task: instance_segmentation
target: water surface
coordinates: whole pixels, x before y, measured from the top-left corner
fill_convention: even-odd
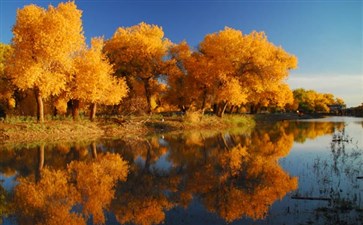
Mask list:
[[[27,146],[3,147],[0,153],[0,224],[84,224],[266,224],[363,224],[363,171],[363,120],[349,117],[331,117],[317,120],[295,121],[287,121],[258,125],[253,131],[213,132],[206,133],[194,132],[160,134],[139,139],[93,140],[88,142],[31,144]]]

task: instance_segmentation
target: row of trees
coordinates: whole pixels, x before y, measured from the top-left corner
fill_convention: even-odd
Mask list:
[[[79,100],[91,104],[92,108],[91,120],[94,116],[96,104],[117,104],[127,93],[127,88],[124,78],[113,77],[113,69],[103,52],[103,40],[99,38],[92,39],[90,49],[86,46],[82,28],[81,11],[77,9],[74,2],[61,3],[56,7],[50,6],[47,10],[34,5],[27,6],[17,12],[16,23],[13,28],[13,37],[11,45],[4,54],[6,58],[3,78],[9,83],[7,92],[10,93],[15,90],[25,91],[29,90],[33,91],[36,99],[38,121],[44,121],[43,100],[53,96],[56,108],[61,110],[65,108],[64,104],[69,100],[73,100],[74,115],[77,113]],[[8,93],[7,98],[12,97]]]
[[[55,107],[61,114],[71,107],[73,116],[77,117],[80,106],[90,104],[90,119],[95,118],[96,104],[109,105],[117,105],[112,108],[118,111],[125,109],[132,113],[141,109],[148,113],[164,110],[199,110],[212,109],[218,115],[222,117],[227,108],[231,111],[241,106],[249,106],[254,113],[259,107],[273,107],[282,108],[293,105],[293,94],[286,82],[289,70],[296,68],[297,58],[269,42],[264,33],[255,32],[245,35],[240,31],[228,27],[216,33],[206,35],[197,49],[192,49],[185,41],[176,45],[166,38],[161,27],[142,23],[128,28],[120,27],[110,39],[105,41],[101,38],[93,38],[90,47],[86,45],[82,27],[81,13],[74,2],[61,3],[56,7],[50,6],[46,9],[33,5],[26,6],[17,12],[16,23],[13,28],[13,37],[11,46],[0,44],[1,98],[12,106],[18,105],[20,93],[33,92],[36,98],[38,121],[44,121],[44,100]]]
[[[321,112],[326,113],[330,112],[330,106],[335,105],[345,106],[344,100],[340,98],[335,97],[333,94],[327,93],[320,93],[313,90],[306,90],[301,88],[293,91],[294,101],[294,108],[296,108],[302,111],[307,112]]]

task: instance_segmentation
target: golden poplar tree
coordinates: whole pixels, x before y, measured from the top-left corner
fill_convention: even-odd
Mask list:
[[[5,102],[8,106],[9,107],[14,107],[15,105],[15,100],[13,95],[14,89],[14,88],[9,78],[5,72],[5,68],[6,62],[8,58],[11,54],[12,50],[11,46],[6,44],[0,43],[0,101]]]
[[[168,76],[168,88],[166,98],[169,104],[177,107],[181,110],[184,111],[190,108],[190,106],[196,99],[199,95],[199,89],[194,87],[193,88],[193,84],[198,84],[192,81],[193,76],[188,75],[189,69],[186,64],[188,64],[191,60],[192,55],[192,51],[188,43],[184,41],[179,44],[171,46],[169,50],[170,55],[174,61],[173,65]],[[194,95],[190,95],[190,90],[193,90]]]
[[[238,81],[238,85],[234,83],[234,88],[229,88],[232,92],[227,94],[230,98],[221,100],[225,103],[232,100],[236,100],[232,90],[240,88],[244,91],[240,94],[245,96],[239,100],[240,103],[250,103],[256,105],[264,103],[264,106],[273,105],[284,105],[292,102],[291,93],[289,98],[285,92],[290,90],[284,86],[284,92],[280,91],[288,75],[289,70],[295,68],[297,64],[297,58],[284,51],[281,47],[277,47],[270,42],[264,33],[253,32],[247,35],[243,35],[241,31],[226,27],[225,29],[217,33],[207,35],[200,45],[200,51],[215,67],[214,71],[216,74],[214,78],[220,80],[217,84],[220,88],[216,90],[222,90],[229,86],[224,84],[234,81]],[[266,96],[271,97],[266,102]],[[289,102],[281,101],[284,100]]]
[[[133,81],[141,82],[144,88],[144,94],[148,107],[148,112],[152,111],[151,103],[152,91],[152,81],[157,79],[161,74],[165,74],[168,66],[168,63],[164,59],[168,52],[170,41],[164,37],[164,33],[161,27],[144,23],[139,23],[141,24],[126,28],[122,27],[118,28],[112,38],[106,42],[105,49],[110,59],[111,63],[115,64],[116,74],[121,77],[126,77],[130,90],[131,94],[136,94],[134,88]]]
[[[113,76],[113,68],[102,51],[104,42],[102,38],[94,38],[91,42],[91,48],[83,51],[74,59],[75,74],[71,89],[71,98],[91,104],[91,108],[90,119],[93,120],[96,114],[96,104],[102,104],[111,105],[119,103],[123,97],[127,96],[128,89],[124,78],[117,78]]]
[[[37,113],[38,121],[43,122],[44,120],[43,100],[52,95],[59,95],[66,87],[67,82],[71,79],[72,69],[72,63],[75,52],[79,51],[84,44],[84,40],[81,16],[82,14],[74,2],[68,2],[66,3],[60,3],[57,7],[49,6],[47,10],[35,5],[29,5],[17,11],[16,23],[13,28],[13,32],[12,47],[14,51],[7,65],[7,71],[12,80],[13,84],[21,90],[33,89],[37,102]]]
[[[172,88],[177,88],[181,90],[193,90],[193,93],[186,91],[179,91],[179,93],[198,96],[193,99],[182,97],[175,97],[172,99],[195,102],[199,99],[201,102],[194,105],[202,109],[215,105],[217,115],[223,116],[225,110],[227,105],[236,106],[247,103],[266,106],[270,105],[282,107],[288,103],[292,104],[292,94],[285,82],[289,70],[296,67],[297,61],[295,57],[284,51],[281,47],[277,47],[268,41],[266,35],[262,33],[253,32],[247,35],[243,35],[241,31],[226,27],[225,29],[216,33],[208,34],[200,44],[198,51],[192,52],[185,42],[171,48],[171,55],[175,61],[175,66],[180,70],[170,75],[169,83]],[[172,94],[178,94],[177,91],[171,91]]]

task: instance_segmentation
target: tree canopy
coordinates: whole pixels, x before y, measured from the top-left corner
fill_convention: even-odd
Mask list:
[[[5,72],[5,67],[7,64],[6,62],[12,53],[12,49],[11,46],[6,44],[0,43],[0,101],[5,102],[10,107],[15,107],[15,100],[13,94],[15,88],[13,86],[10,79],[6,73]]]
[[[197,90],[189,95],[198,95],[198,97],[190,98],[185,97],[182,99],[190,101],[182,103],[191,105],[196,104],[200,109],[214,104],[226,106],[227,104],[234,105],[248,104],[267,106],[273,105],[283,107],[288,103],[292,103],[293,100],[291,91],[285,82],[289,70],[296,68],[297,64],[297,58],[284,51],[281,47],[277,47],[268,41],[264,33],[253,32],[247,35],[243,35],[241,31],[226,27],[225,29],[219,32],[206,35],[203,41],[201,42],[197,51],[191,51],[186,42],[184,42],[172,48],[171,53],[172,57],[176,60],[176,66],[181,71],[170,76],[170,88],[179,90],[183,88]],[[177,93],[171,91],[172,94],[177,95]],[[177,100],[182,98],[174,96]],[[186,91],[181,91],[184,96]],[[223,110],[217,109],[223,114]]]
[[[168,63],[164,59],[167,55],[169,47],[171,43],[168,39],[164,37],[164,33],[161,27],[144,23],[139,24],[131,27],[125,28],[122,27],[118,28],[112,38],[106,42],[105,50],[109,57],[111,62],[115,64],[116,75],[120,77],[126,77],[131,90],[136,91],[136,83],[141,83],[144,88],[143,92],[146,99],[149,113],[152,109],[151,103],[152,91],[153,80],[157,79],[159,76],[166,73]],[[132,93],[136,95],[140,95],[140,93]]]
[[[330,112],[330,110],[329,106],[332,105],[338,105],[345,106],[344,100],[340,98],[336,97],[335,98],[333,94],[327,93],[320,93],[316,91],[312,90],[306,90],[302,88],[300,88],[293,91],[294,98],[295,104],[298,108],[300,111],[309,112],[322,112],[326,113]]]
[[[17,11],[16,23],[13,28],[13,35],[12,44],[13,52],[6,66],[8,75],[11,79],[13,84],[21,90],[32,89],[36,95],[38,106],[38,119],[43,122],[43,99],[53,95],[57,95],[66,89],[66,85],[72,77],[73,67],[73,55],[82,48],[84,44],[84,40],[81,16],[82,14],[74,2],[68,2],[66,3],[60,3],[57,7],[49,6],[47,10],[35,5],[29,5]]]
[[[106,57],[103,53],[103,39],[99,38],[94,38],[91,42],[91,48],[81,51],[80,54],[75,57],[74,62],[74,78],[72,79],[70,94],[70,98],[79,100],[87,103],[91,103],[94,108],[96,104],[114,105],[119,103],[123,97],[127,96],[128,89],[124,78],[122,77],[118,78],[113,75],[113,68]],[[95,111],[91,116],[91,120],[95,115]]]
[[[121,111],[129,113],[140,111],[146,113],[164,110],[169,111],[178,110],[203,111],[208,110],[222,117],[225,112],[256,112],[263,108],[286,110],[300,109],[305,111],[328,112],[330,104],[344,104],[344,100],[335,98],[332,94],[317,94],[316,92],[299,89],[292,92],[286,81],[289,75],[289,71],[297,67],[297,58],[269,41],[265,33],[253,31],[249,34],[242,33],[242,31],[227,27],[217,32],[206,35],[195,50],[185,41],[175,45],[165,35],[162,27],[144,22],[130,27],[118,27],[111,39],[93,38],[89,47],[87,47],[82,28],[82,13],[73,2],[61,3],[56,7],[50,5],[47,9],[34,5],[30,5],[18,10],[15,24],[13,28],[13,37],[11,45],[0,44],[0,86],[1,100],[11,106],[16,106],[15,101],[22,100],[14,98],[14,91],[35,92],[38,121],[43,121],[44,110],[43,101],[56,107],[60,113],[73,110],[72,114],[75,118],[81,105],[90,105],[90,119],[94,120],[96,113],[96,105],[113,105],[112,112],[120,113]]]

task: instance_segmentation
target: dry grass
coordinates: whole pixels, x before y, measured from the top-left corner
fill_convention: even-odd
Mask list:
[[[72,121],[47,121],[42,124],[34,122],[21,122],[7,123],[5,122],[0,124],[0,140],[5,141],[23,142],[27,142],[37,140],[51,141],[58,140],[70,140],[82,138],[90,138],[102,136],[103,132],[97,125],[97,124],[85,121],[74,122]]]
[[[164,117],[159,115],[136,117],[99,119],[95,122],[91,122],[86,119],[82,119],[78,121],[73,121],[69,119],[55,120],[48,120],[43,123],[38,123],[32,118],[13,118],[0,123],[0,145],[7,143],[49,142],[68,141],[107,138],[116,138],[143,137],[151,133],[163,133],[172,131],[199,130],[223,130],[241,127],[251,128],[254,124],[252,119],[242,116],[227,116],[222,119],[215,116],[202,115],[197,113],[192,113],[179,118],[172,117]]]

